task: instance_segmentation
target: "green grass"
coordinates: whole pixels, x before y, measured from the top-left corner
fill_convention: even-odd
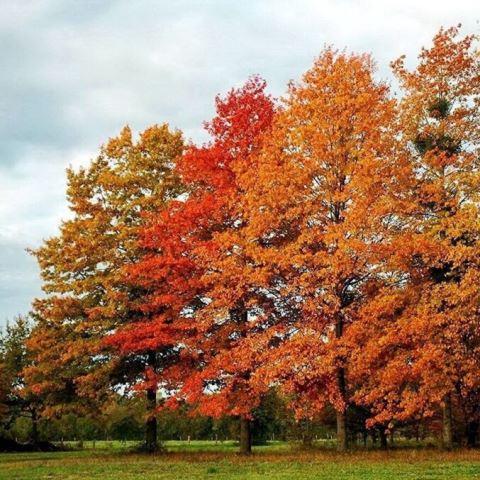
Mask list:
[[[217,445],[213,442],[193,442],[167,442],[168,453],[152,456],[130,453],[131,444],[124,445],[118,442],[96,442],[95,450],[91,448],[91,443],[86,441],[84,450],[49,453],[0,454],[0,480],[7,480],[81,480],[149,480],[216,479],[220,480],[235,479],[303,479],[354,480],[370,479],[381,480],[412,479],[480,479],[480,452],[463,450],[447,453],[429,449],[400,449],[387,452],[371,451],[361,451],[345,454],[337,454],[333,450],[323,448],[304,451],[280,442],[264,447],[255,447],[253,456],[246,458],[238,456],[233,441]]]

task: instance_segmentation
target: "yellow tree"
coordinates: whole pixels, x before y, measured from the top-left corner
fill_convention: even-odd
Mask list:
[[[35,362],[26,372],[30,388],[45,397],[51,413],[72,403],[87,405],[90,400],[98,401],[99,396],[106,393],[110,384],[134,382],[148,364],[155,368],[156,352],[115,361],[101,348],[103,338],[120,326],[135,319],[140,314],[131,304],[142,294],[141,290],[128,284],[124,274],[125,267],[138,261],[143,253],[137,241],[138,230],[145,222],[145,215],[164,207],[167,202],[182,192],[178,179],[173,171],[176,159],[183,151],[183,141],[181,131],[171,131],[167,124],[151,126],[135,141],[129,127],[124,127],[119,136],[109,140],[89,166],[75,171],[71,167],[67,171],[68,184],[67,195],[72,216],[61,224],[59,235],[45,241],[41,247],[33,252],[40,266],[45,296],[34,301],[36,324],[29,343]],[[146,429],[155,432],[155,419],[151,417]],[[149,392],[154,409],[156,392]]]

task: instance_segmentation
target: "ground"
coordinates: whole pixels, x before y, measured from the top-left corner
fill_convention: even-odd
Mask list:
[[[339,455],[331,449],[317,448],[305,451],[294,446],[278,442],[265,447],[256,447],[253,456],[246,458],[237,456],[234,443],[228,442],[218,445],[213,442],[167,442],[168,452],[153,457],[129,452],[131,446],[112,442],[97,442],[94,450],[91,442],[86,442],[83,450],[49,453],[0,454],[0,480],[96,480],[130,480],[267,479],[301,480],[312,479],[320,480],[413,479],[435,480],[440,479],[480,479],[480,451],[460,450],[448,453],[426,448],[420,449],[404,448],[385,452],[375,451],[358,451]]]

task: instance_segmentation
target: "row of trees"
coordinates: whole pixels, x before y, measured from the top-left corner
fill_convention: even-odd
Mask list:
[[[408,70],[403,57],[391,64],[400,86],[399,98],[374,77],[374,65],[370,55],[357,55],[326,48],[299,82],[292,82],[285,97],[277,102],[266,93],[266,83],[258,77],[216,99],[216,116],[204,125],[212,140],[201,146],[184,143],[181,133],[163,125],[151,127],[134,140],[129,127],[108,142],[88,168],[68,172],[68,197],[73,217],[61,224],[60,233],[34,252],[40,264],[46,295],[34,302],[34,328],[26,343],[31,361],[23,371],[22,394],[41,405],[42,416],[57,416],[72,408],[92,412],[116,391],[146,393],[146,447],[152,452],[156,447],[158,409],[188,405],[199,413],[215,417],[230,415],[240,419],[241,451],[250,452],[252,419],[256,408],[275,386],[299,420],[313,418],[332,408],[335,413],[338,449],[347,449],[351,412],[362,412],[363,427],[385,433],[403,425],[423,423],[441,414],[444,446],[449,449],[456,438],[475,445],[480,411],[479,250],[480,108],[480,58],[473,36],[459,37],[458,27],[439,31],[429,49],[422,49],[416,69]]]
[[[146,397],[141,395],[126,395],[122,392],[113,393],[94,409],[76,409],[77,403],[58,410],[56,415],[42,415],[44,406],[41,396],[25,395],[25,384],[24,371],[33,362],[26,346],[33,324],[28,317],[18,316],[4,328],[0,335],[0,363],[2,375],[0,382],[0,451],[48,450],[54,448],[52,441],[61,447],[66,442],[77,442],[74,444],[82,447],[85,441],[91,441],[95,447],[95,440],[140,441],[145,435],[145,423]],[[252,444],[263,445],[272,440],[300,442],[306,447],[311,447],[315,439],[332,439],[335,429],[335,413],[332,407],[326,408],[309,419],[296,419],[288,398],[275,388],[271,388],[262,398],[260,403],[252,412]],[[183,404],[180,408],[159,410],[156,414],[158,440],[212,440],[220,442],[239,438],[239,424],[235,416],[223,415],[216,418],[198,413],[194,406]],[[358,445],[379,445],[384,449],[387,445],[387,438],[384,428],[367,428],[365,422],[369,413],[363,408],[351,407],[348,413],[349,437],[351,442]],[[433,416],[418,422],[405,422],[394,430],[397,437],[418,442],[430,442],[439,429],[439,416]],[[457,428],[465,429],[460,418],[456,423]],[[394,432],[391,428],[389,441],[393,446]]]
[[[40,396],[25,396],[23,373],[32,360],[26,347],[33,323],[26,317],[18,316],[6,326],[0,336],[0,363],[3,376],[0,382],[2,393],[0,397],[0,451],[50,449],[55,448],[50,442],[55,442],[61,447],[66,442],[74,442],[81,447],[84,441],[92,441],[95,449],[95,440],[141,441],[145,433],[145,415],[147,398],[142,395],[126,395],[122,392],[112,393],[104,402],[89,410],[66,408],[54,415],[43,415],[43,406]],[[297,419],[290,407],[290,399],[275,388],[271,388],[261,399],[259,405],[252,410],[252,444],[263,445],[272,440],[300,442],[306,447],[310,447],[316,439],[329,440],[335,435],[335,411],[330,405],[310,418]],[[199,414],[194,405],[182,404],[179,408],[171,409],[164,408],[156,413],[158,440],[212,440],[220,442],[239,438],[240,426],[235,416],[228,415],[212,416]],[[349,441],[357,445],[379,445],[384,448],[388,445],[385,429],[380,428],[367,428],[365,422],[369,413],[363,408],[352,406],[348,411]],[[438,415],[416,422],[405,422],[395,427],[395,437],[423,443],[432,441],[432,435],[437,435],[440,425]],[[394,430],[390,429],[390,444],[394,444]],[[461,429],[465,427],[460,419],[455,425]]]

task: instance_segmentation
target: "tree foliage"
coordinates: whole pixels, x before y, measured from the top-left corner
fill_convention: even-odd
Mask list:
[[[391,64],[401,89],[397,98],[385,83],[377,80],[373,58],[326,47],[298,83],[292,81],[284,98],[277,103],[266,92],[266,83],[257,76],[215,100],[215,117],[204,125],[212,140],[200,146],[191,143],[184,148],[181,134],[164,125],[148,128],[135,142],[128,127],[107,143],[88,168],[68,171],[68,196],[73,216],[62,224],[59,233],[34,252],[40,264],[46,296],[34,302],[35,327],[27,343],[32,360],[25,370],[26,391],[42,396],[48,414],[63,410],[70,404],[87,408],[106,398],[113,384],[147,391],[148,417],[153,426],[158,396],[162,408],[173,406],[216,417],[219,430],[226,414],[242,418],[240,437],[250,439],[249,424],[268,423],[272,386],[281,393],[282,402],[294,411],[307,442],[312,418],[330,424],[335,413],[339,448],[346,449],[349,432],[378,434],[385,445],[387,432],[413,425],[433,425],[441,417],[445,446],[452,444],[452,421],[466,428],[469,443],[474,445],[480,423],[480,338],[479,334],[480,234],[480,57],[474,35],[461,38],[457,27],[438,31],[432,46],[421,50],[416,68],[407,68],[404,56]],[[0,372],[0,400],[9,390],[5,366]],[[163,410],[159,417],[176,416]]]
[[[137,240],[138,232],[147,213],[158,209],[182,192],[178,178],[173,171],[175,160],[183,151],[182,133],[173,131],[165,124],[147,128],[136,142],[129,127],[125,127],[118,137],[113,138],[102,148],[98,157],[86,168],[67,170],[68,189],[67,196],[72,214],[71,218],[63,222],[58,235],[49,239],[34,253],[40,265],[46,296],[35,301],[34,306],[36,325],[29,341],[29,347],[36,361],[26,372],[31,389],[44,396],[48,408],[53,411],[71,406],[85,408],[107,394],[111,383],[132,381],[145,366],[141,358],[138,365],[128,357],[126,369],[103,348],[103,339],[120,326],[132,321],[140,314],[131,305],[142,292],[125,281],[124,269],[141,258],[143,251]]]

